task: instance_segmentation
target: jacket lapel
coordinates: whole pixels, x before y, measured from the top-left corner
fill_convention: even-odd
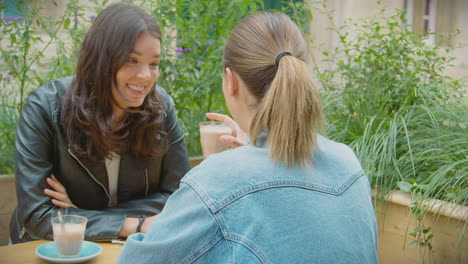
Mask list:
[[[87,171],[89,176],[101,186],[104,190],[108,198],[110,199],[109,188],[109,184],[107,172],[104,161],[102,162],[97,162],[85,161],[81,160],[73,153],[71,149],[68,149],[68,151],[79,164]]]

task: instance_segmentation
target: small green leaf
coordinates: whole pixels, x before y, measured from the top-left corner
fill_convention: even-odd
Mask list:
[[[66,30],[69,28],[70,20],[69,18],[66,18],[64,22],[64,24],[63,28]]]
[[[397,183],[398,188],[402,191],[406,193],[410,193],[410,190],[412,186],[413,185],[405,181],[401,181]]]

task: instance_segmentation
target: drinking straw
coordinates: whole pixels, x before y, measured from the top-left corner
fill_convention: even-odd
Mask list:
[[[64,221],[62,215],[60,211],[58,211],[59,222],[62,224],[64,224]]]
[[[60,211],[58,211],[58,216],[62,232],[65,232],[65,225],[62,215]]]

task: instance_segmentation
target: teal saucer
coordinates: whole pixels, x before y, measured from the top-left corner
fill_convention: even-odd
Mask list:
[[[63,258],[58,256],[58,252],[55,241],[51,241],[41,245],[36,248],[36,254],[41,258],[47,261],[55,263],[79,263],[87,261],[99,255],[102,251],[102,247],[95,243],[87,241],[83,241],[83,242],[80,254],[78,257],[68,258],[70,257]]]

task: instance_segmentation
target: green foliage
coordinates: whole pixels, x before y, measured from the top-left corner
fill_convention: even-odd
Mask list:
[[[2,63],[0,67],[0,128],[2,132],[0,139],[0,174],[12,174],[14,166],[14,142],[16,123],[27,95],[34,89],[54,79],[74,74],[74,67],[76,63],[76,52],[84,32],[92,18],[85,18],[83,11],[87,9],[79,5],[77,0],[70,0],[64,6],[64,12],[60,17],[53,19],[42,11],[51,5],[58,6],[59,2],[50,0],[39,0],[34,2],[28,1],[18,1],[18,8],[24,15],[16,17],[8,17],[1,21],[0,28],[1,43],[0,56]],[[0,6],[0,11],[6,7]]]
[[[417,223],[414,229],[409,235],[414,238],[410,243],[410,245],[414,244],[420,247],[421,251],[420,252],[422,259],[426,254],[426,249],[429,253],[429,260],[431,263],[432,253],[432,240],[434,236],[432,232],[432,227],[427,227],[424,222],[425,210],[421,206],[422,201],[420,195],[416,194],[415,198],[412,202],[411,207],[411,211],[417,218]]]
[[[320,76],[326,90],[324,98],[325,112],[328,123],[328,135],[335,140],[348,144],[355,150],[374,186],[382,192],[397,188],[407,191],[408,184],[418,183],[422,196],[446,200],[468,205],[468,136],[466,132],[468,107],[464,102],[462,83],[447,76],[444,72],[454,58],[441,55],[445,51],[436,45],[428,45],[421,36],[416,35],[406,26],[401,26],[404,16],[402,10],[391,16],[385,16],[382,9],[377,18],[368,18],[359,23],[348,23],[335,31],[339,34],[341,46],[331,54],[326,53],[329,62],[333,62],[334,68],[323,72]],[[350,36],[354,29],[356,36]]]
[[[201,155],[198,123],[206,119],[204,113],[211,112],[227,113],[221,87],[223,71],[222,66],[222,57],[224,42],[235,25],[242,17],[257,10],[260,4],[259,0],[252,0],[232,1],[228,0],[210,1],[172,0],[161,0],[154,3],[148,3],[147,10],[153,10],[152,14],[157,18],[165,35],[163,41],[163,55],[159,80],[159,85],[167,89],[174,98],[181,126],[186,132],[186,142],[190,155]]]
[[[382,195],[396,188],[413,195],[411,211],[417,218],[418,222],[414,230],[409,233],[414,239],[411,243],[420,246],[422,256],[428,250],[431,255],[433,234],[431,227],[425,226],[424,217],[428,208],[423,204],[423,200],[430,197],[468,206],[468,146],[467,119],[466,89],[460,81],[448,77],[445,72],[454,58],[444,55],[448,51],[437,45],[427,44],[423,36],[415,35],[409,27],[401,24],[404,19],[404,12],[398,9],[393,16],[387,16],[382,9],[378,15],[355,23],[348,21],[343,27],[334,29],[339,36],[340,44],[332,53],[324,52],[327,62],[333,65],[331,69],[318,73],[325,91],[323,96],[328,136],[335,140],[350,145],[355,151],[374,188]]]

